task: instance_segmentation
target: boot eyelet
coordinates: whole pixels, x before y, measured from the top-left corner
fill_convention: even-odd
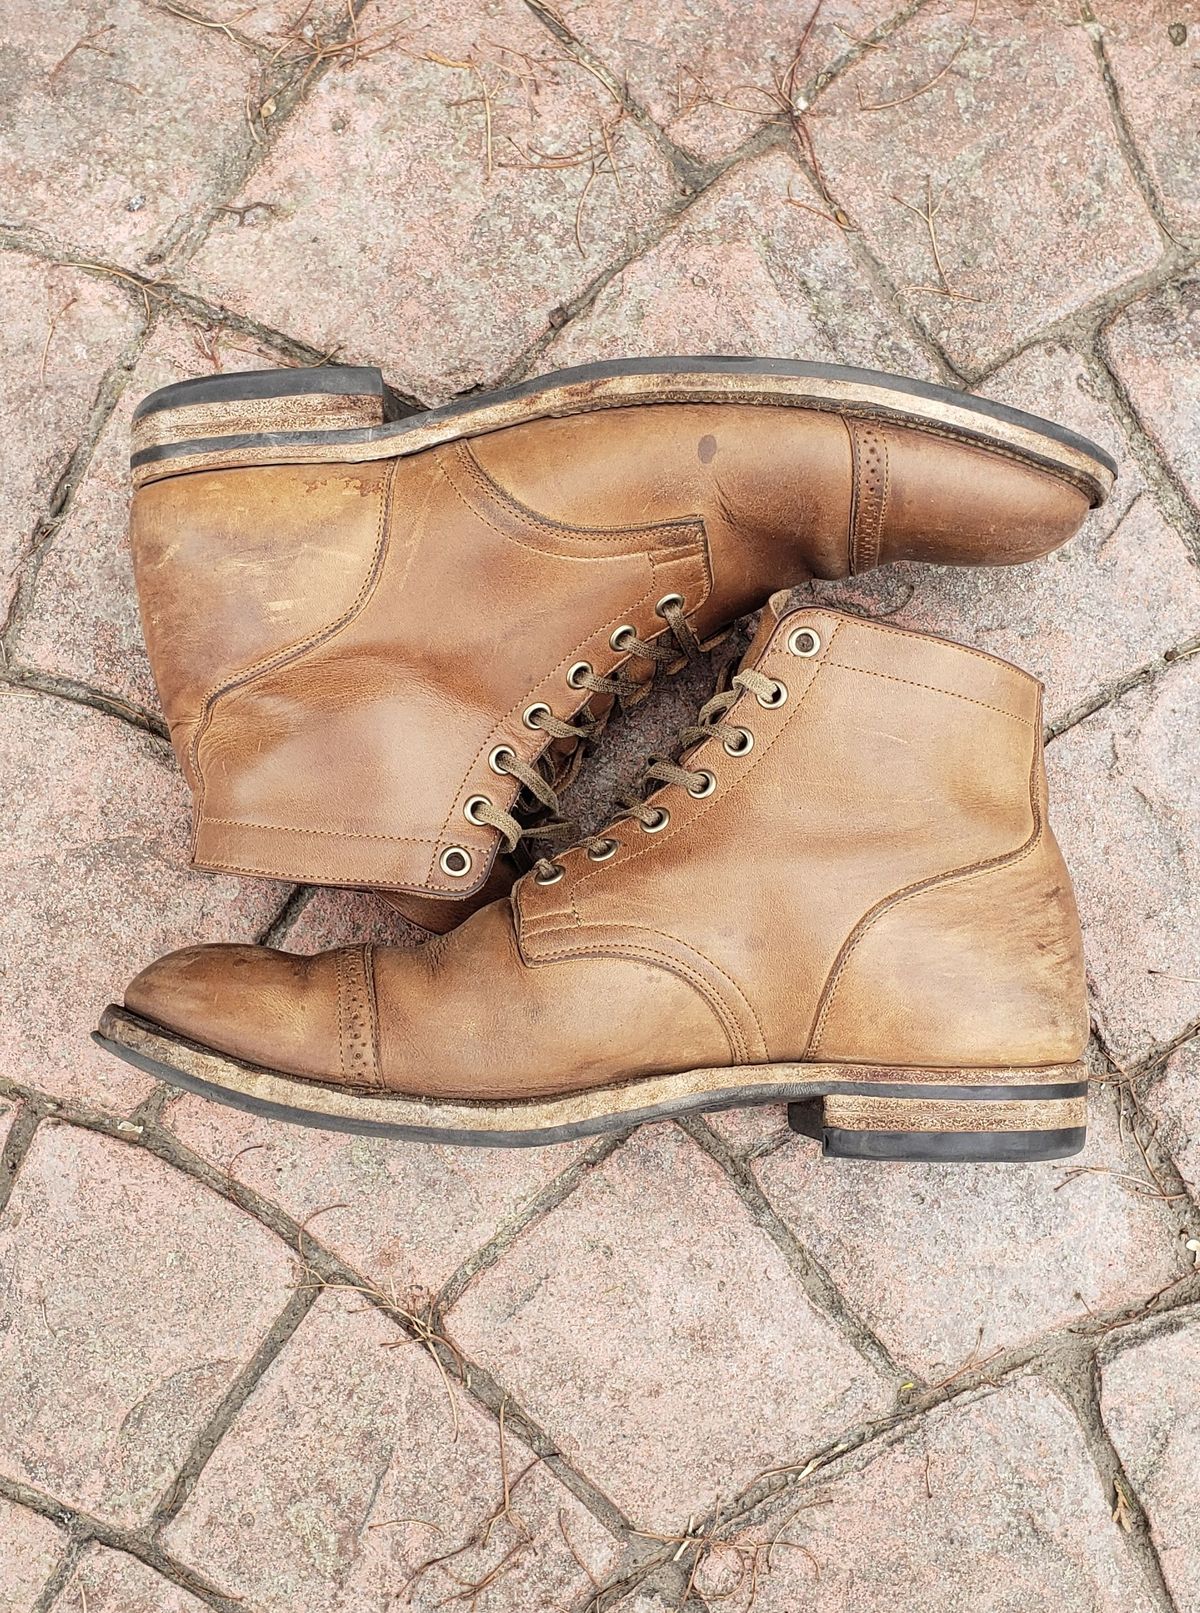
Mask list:
[[[629,641],[636,637],[636,630],[627,623],[616,628],[610,636],[610,646],[614,651],[623,652],[628,649]]]
[[[740,726],[736,731],[740,737],[737,741],[726,740],[723,745],[725,752],[732,757],[739,757],[744,756],[752,750],[754,743],[754,736],[750,730]]]
[[[457,846],[450,846],[443,851],[439,859],[439,866],[442,872],[453,878],[463,878],[469,874],[472,866],[472,855],[464,848]]]
[[[525,709],[522,716],[522,723],[529,729],[538,730],[541,725],[534,719],[543,715],[552,716],[551,708],[543,702],[535,702]]]
[[[511,748],[505,745],[499,745],[493,749],[489,756],[488,761],[489,768],[497,775],[508,776],[508,768],[504,765],[505,761],[515,759],[515,754]]]
[[[564,877],[565,871],[560,865],[554,864],[549,871],[536,871],[533,876],[534,882],[540,886],[551,886],[557,883]]]
[[[582,661],[576,663],[570,667],[566,674],[566,681],[571,688],[578,689],[585,686],[585,680],[593,675],[593,668],[590,662]]]
[[[668,593],[661,598],[654,607],[656,615],[665,618],[666,609],[670,606],[677,606],[681,609],[685,609],[685,602],[683,597],[677,593]]]
[[[474,795],[467,800],[463,808],[463,815],[469,822],[477,826],[487,827],[486,822],[477,815],[479,807],[491,807],[492,803],[488,797],[481,795]]]
[[[792,630],[786,641],[789,652],[800,657],[811,658],[818,654],[822,646],[819,634],[810,627],[803,627]]]
[[[769,697],[756,696],[759,705],[765,709],[773,710],[782,707],[787,701],[789,694],[787,687],[781,680],[775,680],[773,693]]]
[[[695,774],[696,784],[688,786],[688,793],[695,799],[705,799],[715,791],[717,784],[716,776],[709,770],[700,770]]]
[[[642,831],[648,834],[654,834],[660,832],[666,828],[670,821],[670,813],[665,807],[655,809],[656,816],[653,821],[649,823],[639,820]]]
[[[598,845],[589,847],[587,851],[588,858],[594,862],[604,862],[615,856],[620,847],[620,842],[611,838],[606,838]]]

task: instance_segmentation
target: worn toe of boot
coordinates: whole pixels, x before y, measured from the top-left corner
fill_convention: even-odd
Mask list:
[[[255,946],[220,944],[188,947],[161,958],[142,971],[127,987],[124,1000],[127,1011],[187,1040],[247,1062],[321,1080],[341,1080],[347,1055],[360,1039],[369,1044],[371,1033],[364,950],[356,946],[308,957]]]

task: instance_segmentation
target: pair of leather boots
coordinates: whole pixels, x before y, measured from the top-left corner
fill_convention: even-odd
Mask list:
[[[809,584],[900,560],[969,565],[1021,563],[1063,544],[1110,488],[1116,469],[1103,450],[1051,422],[926,383],[841,367],[779,360],[673,358],[593,364],[426,412],[407,411],[374,369],[343,366],[209,377],[164,388],[141,403],[134,423],[132,544],[145,636],[177,756],[195,797],[192,861],[205,869],[375,890],[436,935],[418,949],[354,945],[307,958],[247,945],[192,946],[151,964],[101,1020],[102,1044],[167,1081],[270,1116],[351,1132],[501,1146],[552,1142],[682,1113],[787,1101],[793,1128],[820,1139],[827,1154],[874,1159],[1027,1160],[1072,1154],[1084,1142],[1086,1010],[1079,926],[1069,879],[1047,819],[1039,682],[1005,661],[933,636],[815,604]],[[606,719],[754,609],[762,612],[749,652],[601,832],[568,842],[558,797]]]

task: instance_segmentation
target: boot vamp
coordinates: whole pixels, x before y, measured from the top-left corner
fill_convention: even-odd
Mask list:
[[[574,955],[569,937],[544,963],[526,964],[516,943],[511,905],[503,901],[481,911],[451,935],[413,952],[380,948],[374,955],[381,1081],[392,1091],[444,1097],[528,1097],[581,1090],[638,1076],[729,1064],[731,1052],[719,1022],[704,998],[678,976],[633,958]]]

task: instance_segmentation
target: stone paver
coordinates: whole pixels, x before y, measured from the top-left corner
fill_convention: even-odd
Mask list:
[[[519,0],[495,0],[481,19],[451,0],[433,0],[417,22],[399,0],[382,0],[371,9],[371,27],[400,35],[394,47],[365,51],[357,64],[324,76],[234,205],[268,201],[272,210],[252,228],[239,228],[233,216],[217,226],[191,266],[190,276],[205,293],[324,349],[387,365],[390,379],[432,402],[494,377],[549,326],[552,310],[582,290],[604,265],[633,246],[679,199],[681,183],[644,133],[628,118],[594,76],[573,62]],[[492,172],[488,173],[487,120],[490,113]]]
[[[151,1091],[151,1080],[88,1043],[103,1005],[119,997],[132,974],[165,951],[203,937],[214,939],[252,938],[277,909],[283,890],[268,883],[190,872],[185,867],[189,802],[176,766],[163,743],[94,710],[34,692],[0,688],[0,769],[6,781],[0,801],[0,954],[4,959],[5,1010],[0,1031],[0,1071],[6,1078],[107,1108],[127,1109]]]
[[[9,1137],[19,1111],[20,1105],[0,1099],[0,1160],[3,1160],[3,1149]]]
[[[1118,481],[1108,503],[1089,517],[1081,533],[1062,549],[1040,561],[1012,568],[933,568],[907,564],[887,567],[846,583],[819,585],[823,599],[889,614],[897,623],[939,633],[1012,660],[1044,680],[1046,721],[1052,724],[1095,695],[1200,632],[1200,572],[1190,548],[1158,509],[1109,409],[1097,394],[1083,361],[1068,349],[1051,345],[1030,349],[992,377],[982,389],[990,398],[1035,412],[1080,431],[1114,454],[1120,467]]]
[[[66,1537],[54,1523],[34,1512],[0,1497],[0,1613],[33,1613],[39,1594],[61,1559],[66,1546]]]
[[[673,1126],[646,1128],[472,1286],[447,1318],[453,1340],[497,1375],[546,1428],[568,1457],[642,1526],[677,1525],[719,1493],[728,1496],[770,1466],[802,1456],[814,1445],[887,1404],[891,1396],[873,1369],[814,1311],[778,1249],[759,1231],[711,1159]]]
[[[1200,874],[1200,782],[1195,765],[1194,737],[1200,726],[1200,657],[1191,656],[1068,731],[1048,747],[1047,766],[1056,829],[1075,882],[1082,922],[1094,1013],[1111,1051],[1124,1063],[1143,1055],[1154,1045],[1170,1041],[1200,1017],[1200,936],[1193,897]]]
[[[880,50],[871,51],[820,100],[809,122],[827,185],[888,271],[917,319],[957,365],[978,372],[1050,323],[1155,264],[1162,241],[1120,151],[1090,40],[1073,16],[1039,0],[1016,11],[1001,0],[984,0],[971,27],[971,9],[963,5],[928,7]],[[943,294],[925,220],[913,214],[933,202],[934,228],[950,294]]]
[[[479,1605],[554,1613],[581,1600],[589,1581],[566,1541],[597,1577],[612,1570],[619,1544],[510,1432],[504,1438],[512,1517],[487,1524],[504,1491],[497,1426],[455,1389],[448,1390],[428,1355],[355,1295],[323,1295],[240,1414],[166,1538],[169,1551],[263,1613],[372,1613],[386,1605],[432,1610],[490,1572],[512,1552],[492,1599],[481,1595]],[[416,1575],[426,1559],[470,1546],[442,1566]]]
[[[577,37],[619,74],[637,100],[679,145],[706,159],[722,159],[767,122],[780,119],[785,82],[794,62],[797,94],[847,62],[874,31],[902,11],[896,0],[830,0],[818,8],[799,7],[791,0],[694,0],[685,7],[645,6],[634,0],[576,0],[558,12]]]
[[[933,363],[880,300],[850,250],[843,233],[807,209],[823,205],[794,161],[785,153],[773,152],[731,171],[689,209],[673,232],[620,272],[600,294],[593,308],[568,326],[546,354],[545,364],[576,363],[631,354],[686,353],[768,354],[864,364],[932,377]]]
[[[0,1471],[120,1526],[145,1521],[237,1372],[260,1343],[289,1296],[294,1265],[280,1242],[221,1200],[147,1153],[116,1140],[49,1121],[39,1128],[0,1223],[0,1423],[5,1430]]]
[[[1100,1413],[1150,1520],[1151,1534],[1169,1588],[1180,1610],[1200,1607],[1200,1523],[1194,1501],[1196,1474],[1200,1466],[1200,1319],[1193,1313],[1177,1328],[1127,1348],[1113,1348],[1102,1362]]]
[[[1192,279],[1137,301],[1113,321],[1105,336],[1105,351],[1144,428],[1187,489],[1193,502],[1200,505],[1200,428],[1196,425],[1200,409],[1200,279]]]
[[[222,199],[235,165],[255,148],[244,110],[261,75],[258,62],[220,30],[187,23],[160,5],[105,6],[94,0],[69,0],[42,13],[19,3],[6,5],[0,18],[0,53],[5,61],[6,138],[0,172],[5,222],[41,232],[75,249],[137,268],[149,264],[153,249],[182,217]]]
[[[861,1163],[818,1159],[811,1144],[786,1146],[753,1167],[768,1198],[884,1342],[927,1381],[936,1381],[963,1363],[1109,1308],[1150,1296],[1181,1270],[1174,1222],[1157,1200],[1130,1191],[1110,1172],[1134,1169],[1121,1146],[1109,1099],[1098,1093],[1091,1102],[1088,1146],[1078,1158],[1058,1163],[962,1167],[912,1164],[890,1166],[886,1174]]]
[[[776,1548],[760,1583],[753,1613],[793,1613],[799,1606],[816,1613],[887,1613],[901,1605],[928,1613],[1022,1613],[1030,1607],[1053,1607],[1061,1613],[1149,1613],[1157,1606],[1110,1516],[1111,1505],[1070,1412],[1045,1387],[1019,1382],[956,1407],[940,1407],[897,1443],[814,1479],[811,1494],[823,1503],[800,1511],[781,1536],[804,1545],[804,1551]],[[770,1540],[799,1499],[797,1495],[764,1530],[743,1537],[745,1541]],[[717,1558],[711,1572],[725,1576],[734,1572],[734,1563]]]
[[[1171,228],[1180,237],[1193,240],[1200,231],[1200,153],[1192,136],[1200,113],[1200,86],[1196,70],[1196,51],[1200,36],[1200,18],[1193,4],[1180,5],[1177,0],[1103,0],[1093,7],[1120,98],[1123,114]]]
[[[51,1606],[51,1613],[113,1613],[204,1613],[207,1604],[167,1580],[134,1557],[94,1545],[86,1554]]]
[[[1194,1196],[1200,1201],[1200,1039],[1194,1038],[1174,1052],[1142,1094],[1143,1105],[1157,1130],[1158,1140],[1167,1150]]]
[[[160,709],[139,623],[128,544],[129,500],[129,420],[134,408],[150,391],[181,379],[211,373],[218,367],[210,355],[216,353],[222,369],[255,369],[267,362],[248,339],[171,319],[162,323],[143,352],[97,446],[96,452],[63,522],[41,551],[33,593],[12,640],[13,664],[74,679],[155,712]]]
[[[49,515],[57,485],[84,433],[103,377],[135,335],[141,322],[114,283],[13,253],[0,256],[0,313],[7,336],[8,357],[0,375],[0,415],[5,421],[5,478],[0,490],[0,621],[5,617],[16,585],[20,563],[29,551],[38,522]]]

